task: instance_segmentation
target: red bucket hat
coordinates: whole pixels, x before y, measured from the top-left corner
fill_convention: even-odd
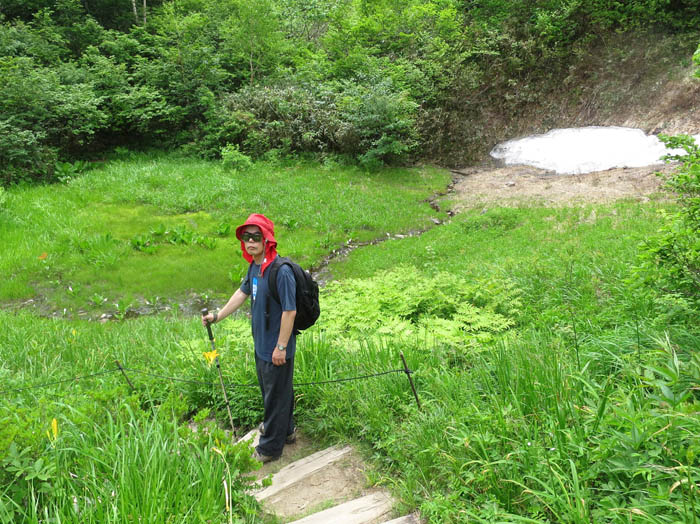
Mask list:
[[[250,263],[253,261],[253,257],[247,253],[244,243],[241,238],[243,230],[248,226],[256,226],[260,229],[263,236],[264,248],[264,259],[261,268],[261,275],[277,255],[276,247],[277,243],[274,237],[274,223],[264,215],[254,213],[249,216],[245,223],[236,228],[236,236],[241,242],[241,247],[244,259]]]

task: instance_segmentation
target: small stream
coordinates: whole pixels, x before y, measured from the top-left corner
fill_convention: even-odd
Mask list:
[[[198,315],[202,308],[206,307],[211,310],[222,307],[225,303],[214,299],[206,295],[191,293],[189,295],[173,299],[157,298],[153,301],[148,301],[125,305],[121,308],[110,308],[102,313],[89,312],[84,310],[79,310],[73,313],[65,309],[58,310],[52,309],[50,303],[43,297],[32,298],[23,302],[19,307],[32,308],[40,315],[55,318],[64,318],[76,316],[85,320],[94,320],[103,322],[135,318],[145,316],[176,311],[186,315]],[[329,266],[333,261],[347,257],[354,250],[365,246],[374,245],[393,239],[399,239],[418,236],[444,222],[438,218],[433,216],[425,227],[403,233],[392,234],[388,233],[383,237],[369,241],[360,242],[351,239],[328,254],[316,265],[308,269],[321,287],[333,279]],[[454,187],[462,175],[454,171],[452,181],[448,186],[446,190],[435,194],[424,201],[436,212],[441,213],[439,201],[442,197],[454,191]],[[452,217],[452,212],[448,211],[448,217]]]
[[[508,165],[523,164],[547,170],[557,174],[580,174],[620,167],[639,167],[663,164],[662,157],[667,154],[680,154],[684,151],[668,150],[656,136],[648,135],[638,129],[619,127],[585,127],[583,128],[555,129],[546,133],[507,141],[494,147],[490,155]],[[153,304],[147,303],[125,308],[121,313],[107,312],[96,318],[84,311],[78,311],[78,316],[103,321],[139,317],[177,309],[186,314],[198,314],[202,307],[213,309],[220,305],[206,296],[192,294],[171,304],[164,300]],[[390,240],[419,236],[427,231],[444,223],[439,218],[431,218],[432,223],[420,229],[398,234],[387,233],[384,237],[364,242],[349,240],[326,256],[316,266],[308,268],[321,287],[333,279],[329,266],[335,261],[343,259],[359,248],[377,244]],[[454,191],[454,186],[464,174],[453,170],[453,179],[446,191],[434,195],[425,201],[437,212],[441,212],[439,202],[440,198]],[[45,311],[48,305],[39,299],[27,301],[24,306],[34,306],[49,316],[58,317],[69,315],[67,311]],[[700,135],[694,135],[696,143],[700,143]]]
[[[432,225],[428,225],[422,229],[414,230],[405,233],[395,234],[386,233],[386,236],[371,241],[359,242],[351,240],[347,241],[344,245],[332,251],[329,255],[325,256],[319,264],[309,269],[310,273],[319,284],[319,286],[323,286],[333,279],[329,267],[332,262],[346,258],[354,250],[365,246],[376,245],[391,239],[400,239],[418,236],[435,227],[443,224],[445,222],[437,218],[431,218]],[[455,185],[463,175],[453,171],[451,183],[447,186],[446,191],[440,192],[425,200],[435,212],[441,212],[439,201],[441,198],[453,192]],[[454,213],[451,211],[447,211],[448,217],[452,217]]]

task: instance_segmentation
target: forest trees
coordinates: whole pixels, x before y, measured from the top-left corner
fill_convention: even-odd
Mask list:
[[[273,150],[280,154],[308,152],[345,155],[368,165],[409,161],[424,154],[437,154],[452,139],[445,125],[446,115],[484,101],[470,95],[496,89],[499,97],[511,89],[516,100],[538,95],[535,87],[526,92],[517,87],[522,78],[547,79],[557,70],[565,71],[576,44],[611,30],[621,31],[661,25],[668,31],[693,31],[700,21],[700,6],[691,1],[641,0],[625,4],[606,0],[529,0],[525,2],[446,0],[259,0],[153,0],[149,2],[118,0],[7,0],[0,10],[0,184],[51,177],[55,161],[88,157],[117,146],[181,148],[206,157],[219,157],[222,148],[238,148],[247,155],[259,156]]]

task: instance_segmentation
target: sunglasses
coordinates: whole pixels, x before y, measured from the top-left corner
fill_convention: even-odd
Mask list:
[[[263,237],[262,233],[257,232],[255,233],[251,233],[245,232],[241,234],[241,239],[243,242],[247,242],[252,241],[257,243],[258,242],[262,241]]]

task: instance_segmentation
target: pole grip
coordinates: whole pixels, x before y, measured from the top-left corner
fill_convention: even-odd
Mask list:
[[[208,336],[210,341],[213,341],[214,339],[213,333],[211,328],[211,324],[207,321],[206,323],[206,327],[208,332]],[[203,308],[201,311],[202,317],[204,317],[208,315],[208,308]]]

